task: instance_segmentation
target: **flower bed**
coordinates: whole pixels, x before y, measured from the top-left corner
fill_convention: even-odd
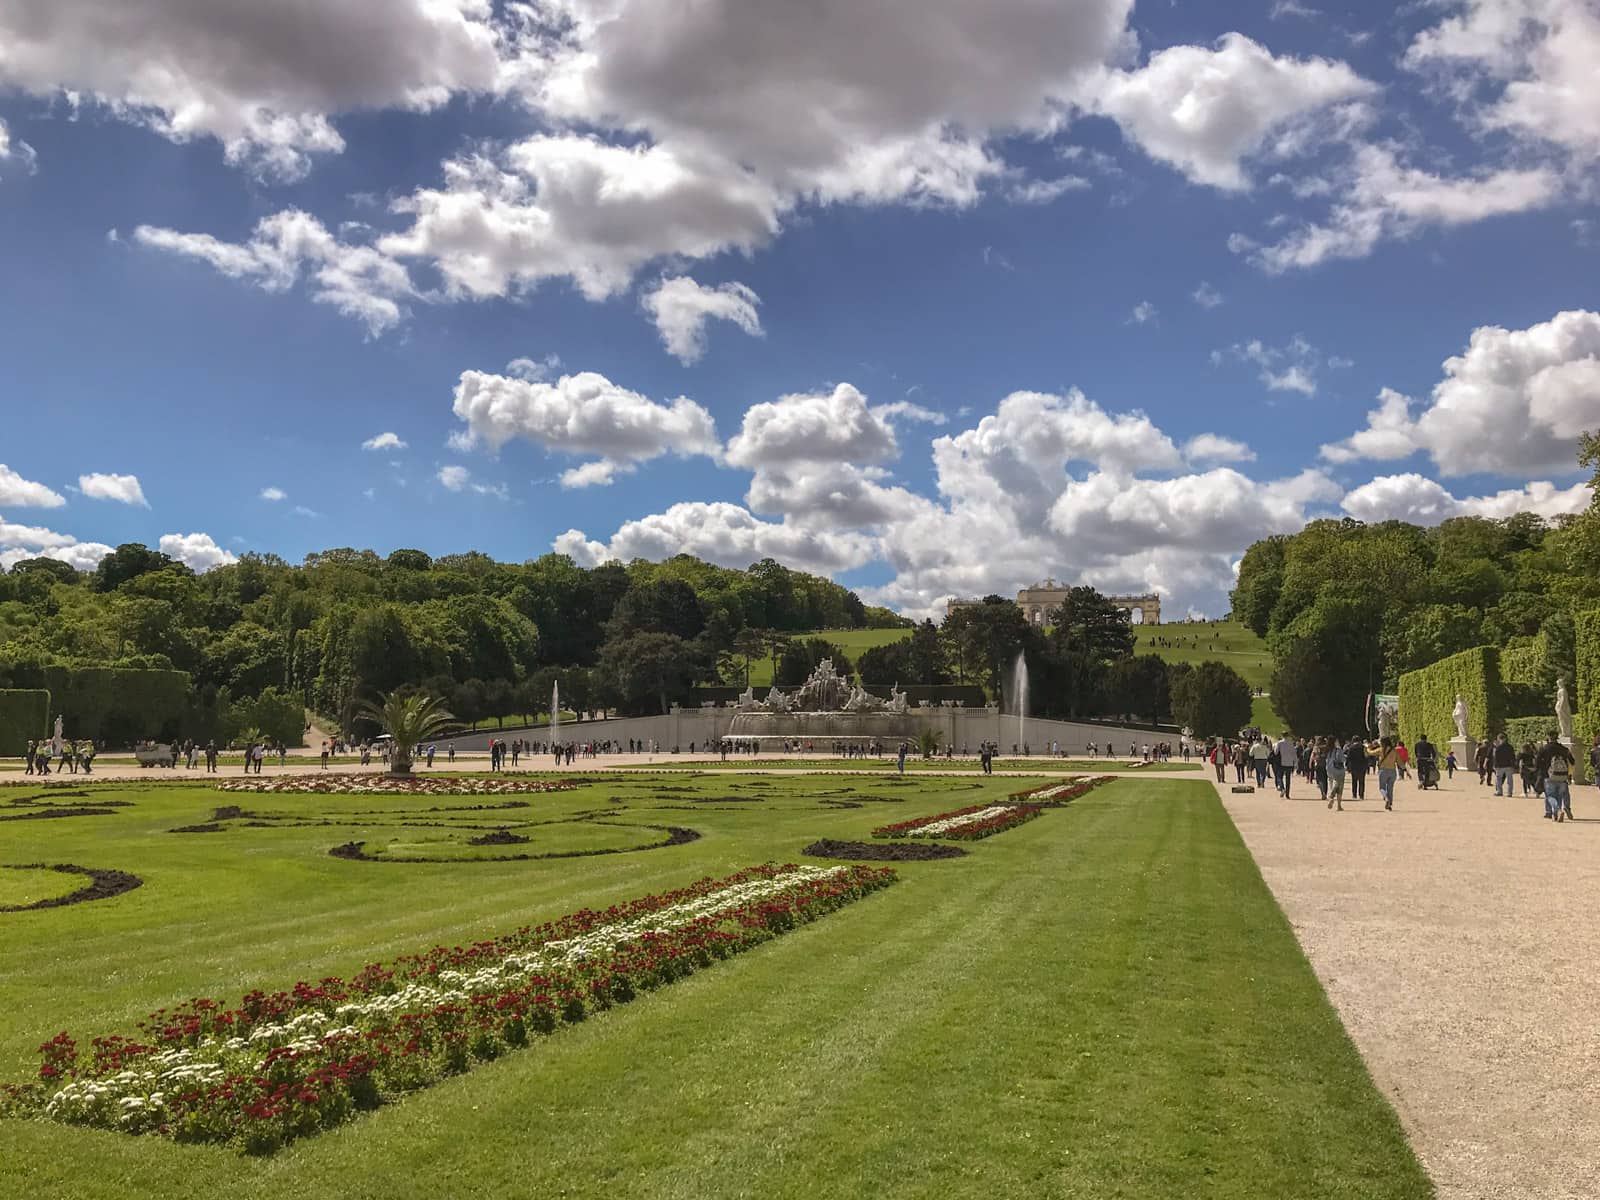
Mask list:
[[[1088,793],[1100,785],[1114,781],[1116,776],[1100,776],[1090,778],[1076,777],[1060,782],[1041,785],[1012,795],[1010,799],[1013,803],[1056,807],[1061,806]]]
[[[200,998],[146,1017],[137,1037],[99,1036],[84,1050],[65,1032],[43,1044],[39,1083],[9,1086],[0,1095],[0,1115],[28,1115],[132,1133],[155,1133],[190,1142],[229,1142],[248,1152],[264,1153],[531,1042],[553,1031],[780,935],[895,882],[893,869],[861,866],[819,867],[769,864],[611,907],[603,912],[583,910],[554,922],[464,947],[445,947],[367,967],[349,981],[332,977],[276,993],[251,992],[234,1008]]]
[[[335,773],[231,780],[215,784],[219,791],[251,793],[455,795],[497,795],[553,792],[571,790],[579,786],[578,781],[509,779],[486,776],[415,776],[393,777],[383,774]]]
[[[888,825],[872,830],[875,838],[942,837],[963,840],[978,840],[999,833],[1041,816],[1040,807],[1007,803],[999,805],[978,805],[928,817]]]

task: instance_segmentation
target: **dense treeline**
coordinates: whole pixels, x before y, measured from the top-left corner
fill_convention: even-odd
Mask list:
[[[512,565],[475,553],[432,558],[420,551],[329,550],[296,565],[254,554],[201,575],[147,547],[125,544],[86,574],[53,560],[25,560],[0,577],[0,687],[42,687],[61,670],[108,667],[185,671],[195,682],[190,703],[177,722],[186,736],[232,737],[245,732],[292,742],[303,706],[353,730],[362,699],[410,684],[443,697],[456,716],[470,722],[547,712],[553,683],[559,678],[563,708],[634,714],[659,713],[703,684],[746,684],[753,663],[770,659],[778,686],[798,686],[822,658],[874,685],[977,685],[1012,704],[1008,683],[1018,653],[1030,663],[1032,713],[1051,716],[1126,716],[1149,722],[1171,718],[1185,669],[1134,653],[1128,616],[1091,588],[1076,588],[1045,629],[1029,625],[1016,605],[997,596],[920,626],[863,601],[836,583],[764,560],[741,572],[688,557],[581,568],[560,554]],[[810,629],[908,626],[904,640],[862,651],[857,662],[824,638],[794,636]]]
[[[739,639],[760,630],[767,639],[802,630],[908,624],[885,609],[869,609],[852,591],[766,559],[741,572],[686,557],[584,569],[555,554],[522,564],[499,563],[478,552],[433,558],[418,550],[399,550],[383,558],[370,551],[339,549],[310,555],[297,567],[273,556],[252,555],[201,575],[157,552],[134,544],[121,546],[88,574],[51,559],[25,560],[0,577],[0,686],[29,686],[46,666],[172,668],[191,674],[204,708],[287,695],[349,728],[360,698],[407,684],[421,684],[444,697],[467,720],[544,711],[557,668],[568,708],[608,704],[626,711],[654,711],[695,683],[719,680]]]
[[[1539,664],[1536,685],[1552,695],[1557,675],[1575,678],[1575,616],[1600,603],[1600,506],[1553,523],[1524,512],[1501,520],[1461,516],[1429,529],[1396,521],[1369,525],[1349,519],[1312,522],[1301,533],[1258,541],[1243,556],[1232,600],[1234,617],[1266,638],[1278,664],[1271,687],[1274,707],[1292,729],[1308,733],[1354,731],[1362,726],[1364,698],[1369,691],[1395,692],[1400,675],[1476,646],[1491,645],[1523,653]]]

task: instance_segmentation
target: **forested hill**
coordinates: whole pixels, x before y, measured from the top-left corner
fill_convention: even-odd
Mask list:
[[[328,714],[337,714],[359,696],[419,682],[456,696],[455,685],[475,680],[486,688],[539,688],[549,697],[545,668],[594,666],[608,650],[654,663],[658,672],[689,672],[686,655],[731,644],[740,629],[787,631],[908,624],[885,609],[869,609],[851,590],[765,559],[746,570],[724,569],[691,557],[584,568],[555,553],[523,564],[500,563],[478,552],[432,558],[418,550],[398,550],[384,558],[368,550],[336,549],[310,555],[301,566],[255,554],[201,575],[142,545],[123,545],[87,574],[52,559],[26,560],[0,576],[0,686],[25,686],[43,665],[169,667],[190,673],[201,690],[225,689],[238,698],[278,687]],[[584,671],[563,673],[563,690],[584,688]]]
[[[1552,524],[1525,512],[1501,520],[1462,516],[1429,528],[1393,521],[1369,525],[1348,519],[1315,521],[1298,534],[1268,538],[1249,547],[1241,562],[1232,602],[1233,617],[1267,639],[1277,665],[1270,688],[1274,706],[1292,729],[1316,732],[1359,729],[1367,691],[1393,691],[1401,674],[1478,645],[1537,648],[1546,687],[1553,691],[1555,674],[1575,677],[1575,614],[1600,604],[1600,511],[1591,511]]]

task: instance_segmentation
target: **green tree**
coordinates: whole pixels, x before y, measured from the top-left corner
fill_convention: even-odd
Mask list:
[[[390,775],[410,775],[413,753],[418,744],[445,733],[456,719],[437,697],[418,692],[397,691],[381,697],[377,702],[365,702],[362,707],[365,714],[377,722],[393,740]]]
[[[850,678],[855,673],[855,666],[841,647],[823,638],[810,638],[792,641],[787,644],[778,660],[774,676],[774,684],[785,689],[802,685],[825,659],[832,659],[834,670],[843,678]]]
[[[918,684],[936,686],[949,684],[950,678],[946,648],[938,628],[931,619],[926,619],[916,626],[907,642],[912,670],[908,680]]]
[[[1205,661],[1186,671],[1174,672],[1170,687],[1172,712],[1175,721],[1200,737],[1233,736],[1251,723],[1253,700],[1251,687],[1232,667],[1220,662]]]
[[[606,692],[616,699],[618,708],[627,715],[666,714],[672,700],[684,696],[703,673],[702,663],[693,646],[687,639],[670,633],[636,632],[610,638],[602,646],[596,671]]]
[[[1169,670],[1165,661],[1154,655],[1122,657],[1111,665],[1105,677],[1102,710],[1110,715],[1128,715],[1153,725],[1170,713]]]
[[[1011,601],[996,595],[989,595],[980,604],[957,607],[948,614],[942,628],[951,657],[964,677],[980,684],[991,696],[999,696],[1002,680],[1026,642],[1030,628],[1021,610]]]
[[[872,684],[919,683],[911,645],[908,639],[869,648],[861,653],[856,664],[862,682]]]

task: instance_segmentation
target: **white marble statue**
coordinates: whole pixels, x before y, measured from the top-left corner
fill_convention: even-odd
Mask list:
[[[1457,729],[1458,738],[1466,740],[1469,736],[1468,730],[1469,720],[1469,710],[1463,696],[1458,693],[1452,715]]]
[[[793,705],[792,698],[777,687],[772,687],[769,692],[765,702],[765,708],[769,711],[775,713],[786,713],[791,711]]]
[[[746,688],[744,692],[739,695],[735,706],[737,712],[748,712],[755,711],[759,706],[754,694],[753,685]]]
[[[897,682],[893,688],[886,707],[888,712],[896,714],[904,714],[908,709],[908,701],[906,693],[899,689]]]
[[[1573,737],[1573,717],[1565,677],[1558,677],[1555,706],[1555,714],[1561,740],[1571,743]]]
[[[1395,706],[1388,701],[1379,705],[1377,711],[1378,729],[1380,738],[1390,738],[1396,736],[1397,722],[1397,711]]]

